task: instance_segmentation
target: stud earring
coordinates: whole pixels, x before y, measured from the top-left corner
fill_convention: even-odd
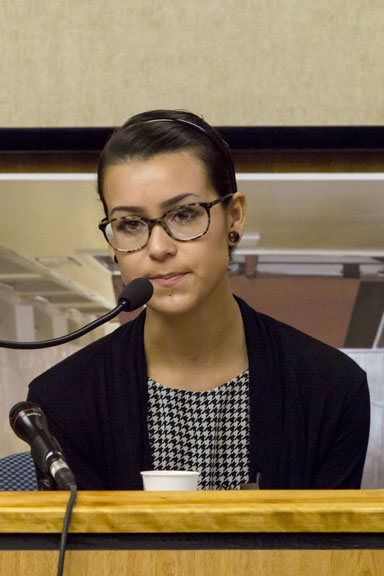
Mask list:
[[[240,238],[240,236],[238,232],[236,231],[231,231],[228,236],[229,241],[234,244],[236,244],[239,242]]]

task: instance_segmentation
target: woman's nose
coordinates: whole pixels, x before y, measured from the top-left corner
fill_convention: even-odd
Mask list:
[[[164,258],[164,256],[170,255],[174,254],[177,250],[176,241],[172,238],[169,235],[163,227],[159,224],[155,224],[152,229],[151,235],[148,244],[148,249],[149,255],[155,258]]]

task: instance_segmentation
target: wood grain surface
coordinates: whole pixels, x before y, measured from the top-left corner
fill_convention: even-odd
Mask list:
[[[79,492],[72,516],[70,532],[104,533],[229,532],[384,532],[384,490],[348,491],[325,491],[222,491],[166,492],[121,491],[111,492]],[[0,533],[19,532],[55,533],[61,531],[68,496],[67,492],[2,492],[0,496]]]
[[[64,576],[238,576],[242,575],[273,576],[336,576],[382,576],[384,572],[384,551],[360,550],[243,550],[198,550],[194,551],[182,550],[151,550],[143,551],[67,551],[64,568]],[[45,551],[0,552],[0,576],[55,576],[57,572],[58,553]]]

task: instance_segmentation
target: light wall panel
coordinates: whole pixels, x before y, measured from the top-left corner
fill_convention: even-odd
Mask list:
[[[0,7],[0,82],[0,125],[4,127],[63,126],[108,126],[120,124],[133,113],[152,108],[187,108],[205,116],[213,125],[380,125],[384,119],[384,69],[382,65],[384,4],[379,0],[325,0],[318,2],[303,0],[196,0],[192,2],[169,0],[107,0],[37,0],[2,0]]]

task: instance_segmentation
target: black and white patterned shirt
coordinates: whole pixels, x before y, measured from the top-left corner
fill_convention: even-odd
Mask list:
[[[249,470],[249,370],[215,389],[199,392],[168,388],[148,378],[149,405],[148,410],[148,431],[155,470],[196,470],[200,471],[199,489],[238,489],[241,484],[248,482]]]

